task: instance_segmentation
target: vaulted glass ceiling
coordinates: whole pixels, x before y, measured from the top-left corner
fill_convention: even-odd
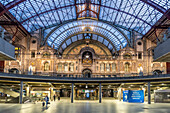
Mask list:
[[[113,45],[106,39],[98,35],[94,34],[87,33],[89,34],[85,33],[84,34],[80,34],[73,36],[66,40],[64,42],[59,49],[61,51],[67,48],[68,46],[77,41],[82,41],[84,39],[90,39],[95,40],[103,44],[113,53],[115,52],[115,50],[114,45]]]
[[[76,19],[74,20],[86,17],[94,18],[98,20],[111,22],[111,23],[120,25],[121,26],[130,29],[134,30],[142,34],[145,34],[160,18],[163,14],[161,12],[154,8],[154,6],[158,6],[162,8],[163,10],[167,10],[170,8],[170,4],[169,0],[15,0],[16,2],[19,1],[24,1],[9,10],[26,29],[30,32],[32,32],[40,28],[48,28],[54,25],[57,25],[69,20]],[[9,4],[14,2],[14,0],[1,0],[2,5],[9,5]]]
[[[170,4],[169,0],[1,0],[0,3],[2,3],[6,9],[9,9],[9,11],[23,26],[28,32],[32,33],[39,29],[45,29],[45,34],[49,30],[53,30],[53,33],[50,33],[50,36],[47,36],[47,41],[50,46],[55,46],[56,50],[60,47],[67,38],[75,34],[79,33],[81,34],[85,32],[84,30],[92,34],[97,34],[104,37],[107,37],[107,41],[118,51],[121,47],[125,47],[128,43],[130,46],[130,38],[123,32],[131,31],[135,31],[144,36],[153,26],[166,12],[170,8]],[[117,30],[114,26],[121,28]],[[87,19],[92,21],[86,21]],[[59,25],[61,27],[55,27]],[[81,29],[84,27],[86,29]],[[57,30],[53,29],[57,28]]]
[[[95,20],[85,19],[83,20],[82,20],[71,22],[67,24],[63,25],[60,27],[54,28],[54,30],[46,37],[47,39],[48,44],[53,47],[53,46],[57,49],[59,48],[64,41],[68,38],[70,38],[76,34],[88,33],[93,34],[97,34],[101,36],[106,37],[108,40],[108,42],[114,46],[116,50],[120,50],[118,49],[125,47],[128,43],[130,46],[129,38],[131,37],[127,37],[126,34],[119,29],[103,22],[97,21]]]

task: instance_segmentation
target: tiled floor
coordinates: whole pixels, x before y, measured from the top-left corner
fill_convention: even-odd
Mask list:
[[[0,113],[42,113],[40,112],[49,113],[170,113],[170,104],[164,103],[158,104],[151,103],[153,104],[149,105],[146,103],[140,104],[142,103],[127,103],[121,102],[114,100],[103,100],[103,102],[102,103],[98,103],[98,101],[75,101],[74,103],[70,103],[70,100],[66,99],[63,100],[54,102],[53,102],[46,108],[47,107],[42,107],[42,103],[30,104],[21,104],[23,105],[17,104],[0,104]]]

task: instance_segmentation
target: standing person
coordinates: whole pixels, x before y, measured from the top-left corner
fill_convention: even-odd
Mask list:
[[[47,107],[49,99],[50,98],[46,95],[45,100],[46,104],[46,108]]]
[[[54,94],[53,99],[55,102],[56,96],[56,95]]]
[[[58,101],[60,101],[60,96],[58,96]]]

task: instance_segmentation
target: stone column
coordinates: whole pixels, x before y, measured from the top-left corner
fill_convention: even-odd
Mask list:
[[[101,103],[102,98],[102,94],[101,83],[99,83],[99,103]]]
[[[104,63],[104,71],[106,74],[107,70],[107,63]]]
[[[151,104],[151,100],[150,87],[150,82],[148,82],[148,104]]]
[[[29,85],[26,89],[26,96],[29,97],[30,95],[30,89]]]
[[[117,91],[116,93],[117,89],[117,88],[112,89],[115,91],[113,92],[114,98],[117,98]]]
[[[20,84],[20,93],[19,100],[19,104],[22,104],[23,98],[23,81],[21,81]]]
[[[50,98],[52,102],[53,98],[53,97],[55,93],[54,94],[53,88],[50,88]]]
[[[110,65],[110,73],[113,73],[112,67],[112,63],[108,65]]]
[[[122,94],[122,90],[120,86],[118,89],[118,94],[117,92],[118,96],[118,100],[121,101]]]
[[[68,73],[70,73],[70,63],[68,63]],[[73,76],[74,78],[74,75]]]
[[[71,91],[72,89],[71,94],[71,103],[73,103],[74,93],[74,83],[72,83],[72,87]]]

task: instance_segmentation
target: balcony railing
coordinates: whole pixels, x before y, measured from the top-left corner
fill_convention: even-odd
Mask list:
[[[44,76],[50,76],[57,77],[62,78],[60,77],[65,78],[89,78],[87,77],[82,74],[75,74],[77,73],[71,74],[72,73],[67,74],[63,73],[49,72],[42,72],[26,73],[21,73],[15,72],[12,74],[22,74],[29,75]],[[90,75],[89,79],[90,78],[107,78],[122,77],[129,77],[142,76],[146,76],[155,75],[152,73],[145,73],[141,74],[137,73],[115,73],[113,74],[94,74]],[[13,73],[11,72],[10,72],[11,74]],[[3,73],[5,72],[0,72]]]

